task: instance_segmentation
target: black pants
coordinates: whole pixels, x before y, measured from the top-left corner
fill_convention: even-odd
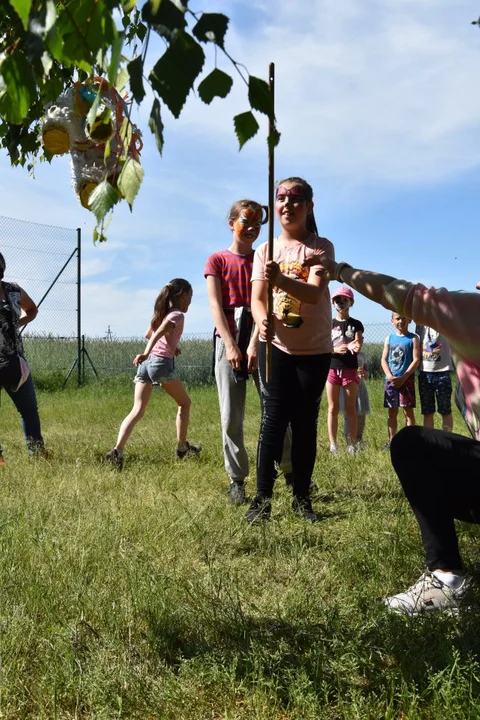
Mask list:
[[[275,474],[275,463],[282,457],[283,441],[288,424],[290,423],[292,435],[291,457],[294,495],[307,496],[316,458],[317,424],[320,402],[330,365],[331,354],[311,355],[290,355],[272,346],[272,375],[269,383],[266,382],[266,343],[260,343],[259,360],[259,367],[262,395],[262,415],[257,456],[257,495],[264,497],[272,497]]]
[[[414,426],[402,429],[393,439],[391,445],[392,463],[419,524],[426,556],[427,566],[430,570],[440,569],[453,570],[462,568],[454,519],[480,524],[480,442],[455,434],[423,427]]]

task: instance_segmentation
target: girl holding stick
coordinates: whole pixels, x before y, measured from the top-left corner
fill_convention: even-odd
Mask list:
[[[318,518],[312,508],[309,489],[316,457],[318,411],[330,364],[332,344],[331,339],[331,308],[327,277],[320,266],[305,267],[305,261],[313,255],[334,258],[334,249],[331,242],[318,236],[313,210],[313,189],[303,178],[291,177],[276,183],[275,211],[282,230],[274,243],[273,260],[267,260],[267,242],[255,251],[252,276],[252,313],[260,334],[259,369],[262,393],[262,416],[257,456],[257,490],[246,516],[249,523],[269,518],[275,477],[275,460],[281,456],[283,440],[287,426],[291,424],[292,438],[293,509],[305,519],[313,522]],[[269,284],[273,292],[273,317],[269,319],[267,311],[267,292]],[[270,376],[266,376],[266,343],[272,341]]]

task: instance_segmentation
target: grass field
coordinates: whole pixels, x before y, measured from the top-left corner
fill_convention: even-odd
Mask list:
[[[45,438],[54,454],[52,461],[27,459],[16,413],[4,395],[1,410],[1,437],[7,464],[1,473],[0,534],[0,718],[111,718],[212,720],[263,719],[288,720],[472,718],[480,717],[480,616],[471,613],[458,618],[432,617],[409,620],[387,614],[380,599],[411,584],[424,568],[418,530],[385,455],[376,449],[386,440],[385,410],[375,410],[367,421],[368,450],[355,457],[328,457],[324,406],[320,418],[318,459],[314,477],[321,490],[315,506],[324,518],[316,525],[308,525],[293,515],[283,479],[277,481],[272,522],[255,528],[245,524],[244,510],[232,507],[227,501],[215,389],[194,388],[190,440],[203,443],[202,457],[174,462],[174,403],[159,391],[127,447],[125,470],[120,474],[101,465],[100,458],[113,444],[121,420],[130,408],[133,393],[131,382],[119,380],[39,396]],[[468,568],[474,571],[478,555],[478,528],[460,525],[460,543]],[[251,389],[247,427],[248,449],[254,459],[259,419],[258,400]],[[381,382],[369,384],[373,407],[381,408]]]

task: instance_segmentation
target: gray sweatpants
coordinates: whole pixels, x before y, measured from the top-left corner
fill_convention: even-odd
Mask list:
[[[217,337],[215,351],[215,375],[219,400],[225,469],[232,482],[243,482],[249,474],[249,460],[244,441],[244,424],[247,384],[246,380],[236,382],[233,371],[229,362],[226,358],[225,344],[221,338]],[[284,473],[291,473],[290,455],[291,451],[291,432],[289,427],[285,436],[282,460],[280,466]],[[252,376],[260,396],[258,373],[253,373]]]

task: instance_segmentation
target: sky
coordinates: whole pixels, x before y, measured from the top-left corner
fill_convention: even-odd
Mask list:
[[[268,63],[275,62],[276,116],[281,139],[275,154],[275,178],[297,175],[305,177],[314,188],[315,213],[320,234],[334,242],[337,258],[356,266],[431,285],[471,290],[480,279],[479,257],[480,137],[480,30],[470,24],[480,13],[478,0],[299,0],[206,0],[189,0],[192,10],[223,12],[231,18],[225,44],[230,54],[253,74],[268,79]],[[82,332],[88,336],[105,336],[108,327],[115,337],[142,336],[152,314],[153,303],[161,288],[173,277],[185,277],[193,284],[194,298],[186,318],[185,334],[208,334],[212,329],[203,271],[208,254],[229,246],[232,237],[225,218],[234,200],[249,197],[267,204],[267,119],[260,115],[259,135],[239,152],[232,117],[249,109],[246,88],[237,75],[231,95],[207,106],[192,92],[178,121],[164,108],[165,148],[160,158],[147,124],[151,101],[133,109],[132,118],[143,131],[145,178],[131,214],[125,202],[116,207],[106,243],[93,245],[94,216],[80,206],[71,188],[68,156],[54,158],[51,165],[37,162],[34,179],[22,168],[11,168],[7,154],[0,154],[0,216],[31,223],[67,228],[82,231]],[[36,301],[57,274],[60,258],[45,254],[40,265],[31,244],[18,243],[20,255],[8,239],[6,279],[17,280]],[[64,312],[64,328],[59,331],[53,305],[73,303],[73,295],[66,300],[46,300],[31,330],[69,335],[75,330],[75,313]],[[353,315],[367,324],[388,321],[388,311],[358,295]],[[195,85],[214,67],[213,49],[207,51],[206,69]],[[149,57],[153,65],[161,51],[160,42],[152,42]],[[235,74],[227,58],[218,55],[218,67]],[[256,244],[268,239],[265,228]]]

